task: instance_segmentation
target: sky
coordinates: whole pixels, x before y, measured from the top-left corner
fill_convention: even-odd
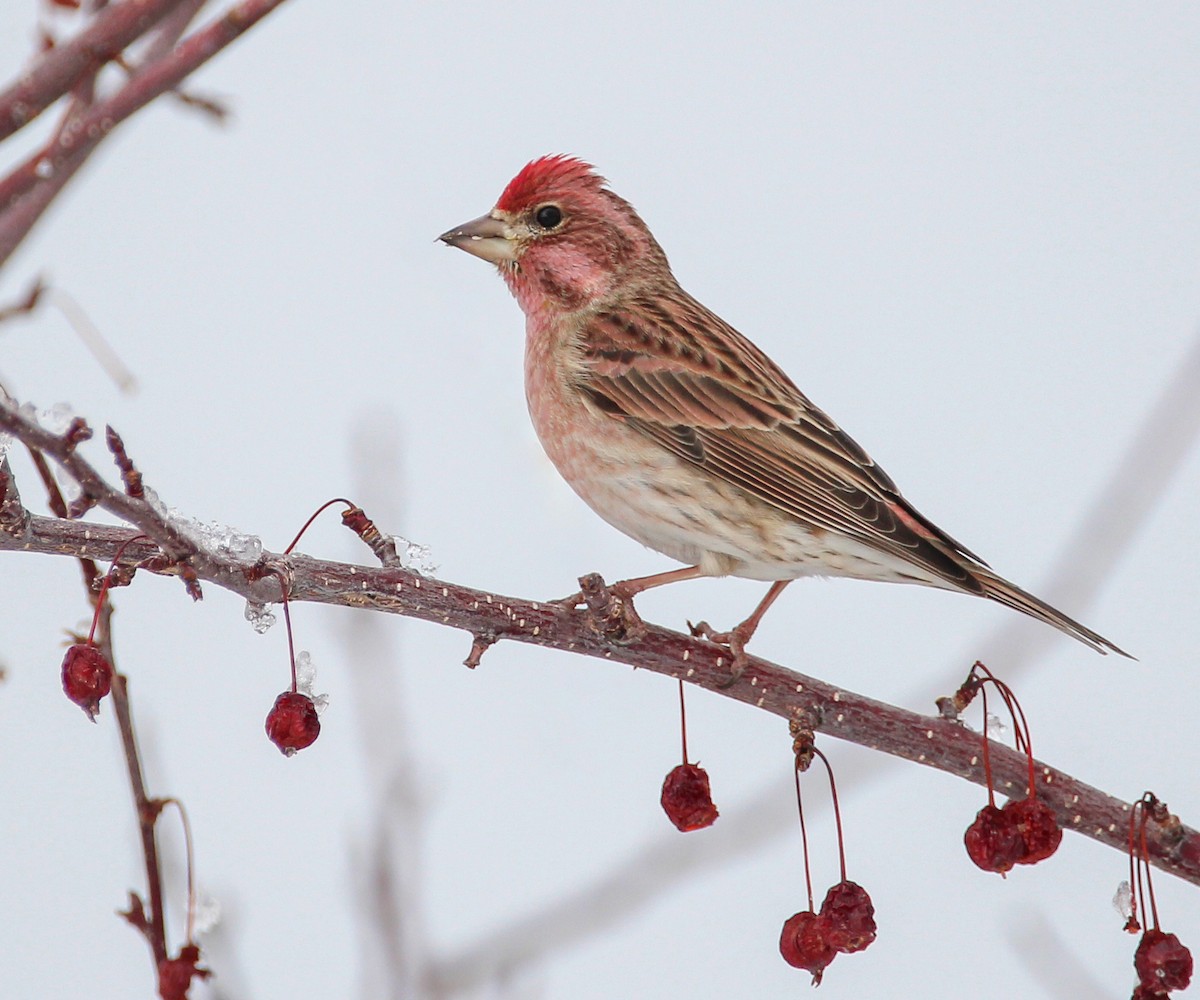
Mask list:
[[[0,379],[17,397],[114,425],[149,483],[173,507],[253,533],[278,551],[326,498],[351,495],[386,529],[428,545],[444,579],[533,600],[564,596],[590,570],[618,580],[674,565],[607,527],[556,476],[528,423],[521,384],[523,318],[500,280],[481,262],[435,244],[436,234],[488,210],[510,177],[534,156],[561,151],[588,159],[642,212],[686,288],[759,344],[889,472],[916,507],[997,568],[1135,654],[1136,664],[1098,654],[998,605],[933,590],[812,580],[789,587],[754,640],[757,655],[920,712],[954,689],[976,657],[1014,681],[1042,759],[1130,800],[1151,787],[1191,824],[1200,822],[1197,746],[1200,452],[1193,448],[1165,480],[1142,484],[1156,497],[1103,579],[1067,569],[1056,591],[1041,587],[1085,512],[1100,502],[1135,431],[1200,337],[1200,11],[1194,4],[759,4],[748,10],[631,4],[386,5],[295,0],[203,69],[191,86],[228,102],[234,115],[223,129],[166,99],[124,124],[76,178],[0,276],[0,301],[14,300],[39,273],[76,299],[138,378],[136,394],[121,394],[53,308],[0,329]],[[199,882],[223,913],[207,945],[217,975],[212,996],[421,996],[385,976],[362,885],[379,838],[406,879],[413,950],[453,964],[503,933],[512,969],[451,995],[471,998],[796,997],[810,988],[777,954],[780,924],[805,904],[785,723],[709,692],[689,694],[689,749],[709,771],[721,818],[711,831],[676,835],[657,805],[662,776],[678,761],[676,689],[664,676],[504,642],[468,672],[466,635],[433,625],[303,605],[293,609],[298,646],[311,652],[330,703],[317,744],[287,761],[263,737],[263,718],[288,679],[283,627],[255,634],[238,599],[213,587],[194,605],[175,582],[143,575],[116,596],[116,655],[129,680],[152,792],[181,797],[194,825]],[[1053,860],[1002,880],[972,868],[960,838],[986,797],[977,786],[825,739],[841,784],[850,876],[874,896],[880,936],[867,952],[837,959],[820,988],[822,997],[1123,998],[1133,989],[1133,947],[1110,901],[1127,868],[1121,854],[1070,834]],[[0,555],[0,893],[8,915],[0,941],[5,996],[152,996],[145,944],[113,914],[143,875],[110,707],[93,728],[60,693],[63,629],[82,627],[87,606],[70,560]],[[638,601],[643,616],[666,625],[739,622],[763,593],[756,582],[681,583]],[[1164,927],[1200,946],[1200,894],[1163,874],[1154,882]],[[34,5],[1,0],[0,65],[11,79],[33,47]],[[311,555],[371,563],[330,514],[300,544]],[[832,824],[818,803],[812,836],[818,885],[837,880]],[[595,888],[637,858],[647,859],[612,900]],[[172,940],[182,935],[178,862],[174,862]],[[50,123],[5,149],[7,165]],[[177,859],[179,836],[164,829],[164,851]],[[27,503],[39,492],[18,464]]]

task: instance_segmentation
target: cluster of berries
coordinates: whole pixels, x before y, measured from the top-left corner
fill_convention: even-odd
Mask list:
[[[792,723],[795,758],[795,778],[809,907],[785,920],[779,946],[783,959],[792,966],[812,973],[814,985],[819,983],[825,969],[839,953],[848,954],[864,950],[876,938],[874,907],[866,890],[846,878],[845,861],[840,812],[832,770],[827,759],[813,744],[812,729]],[[828,772],[836,822],[842,879],[829,889],[819,910],[815,910],[799,775],[808,768],[814,756],[819,756]],[[709,777],[704,769],[688,761],[686,719],[683,684],[679,683],[681,725],[682,763],[671,770],[664,781],[660,801],[666,815],[679,831],[688,832],[712,825],[719,816],[712,799]]]
[[[837,789],[832,768],[826,755],[815,746],[813,729],[798,718],[789,723],[793,739],[794,775],[808,904],[808,909],[797,913],[784,922],[780,939],[780,953],[788,964],[812,973],[814,985],[820,985],[825,969],[839,953],[849,954],[864,950],[875,940],[877,931],[873,904],[867,891],[860,885],[847,879],[843,831]],[[827,772],[835,820],[841,880],[828,890],[819,910],[815,908],[801,785],[801,774],[809,769],[814,758],[820,758]]]
[[[995,677],[985,665],[977,661],[953,698],[951,706],[955,715],[968,706],[977,694],[982,695],[983,709],[982,754],[989,802],[978,813],[964,834],[964,843],[969,857],[980,869],[1004,875],[1016,865],[1031,865],[1047,859],[1055,853],[1062,841],[1062,830],[1052,809],[1036,796],[1036,772],[1028,723],[1014,692],[1005,682]],[[988,696],[989,684],[999,693],[1013,721],[1016,749],[1026,754],[1028,763],[1028,781],[1026,798],[1009,800],[1002,808],[996,807],[990,756]]]
[[[1172,991],[1186,990],[1193,974],[1193,958],[1188,948],[1182,944],[1176,935],[1161,931],[1152,882],[1146,829],[1148,821],[1153,820],[1164,829],[1178,828],[1178,820],[1156,796],[1148,790],[1130,809],[1129,840],[1130,875],[1129,892],[1129,911],[1124,929],[1130,933],[1144,932],[1133,957],[1138,983],[1132,994],[1132,1000],[1166,1000]],[[1139,905],[1144,917],[1149,912],[1152,927],[1143,928],[1137,917]]]

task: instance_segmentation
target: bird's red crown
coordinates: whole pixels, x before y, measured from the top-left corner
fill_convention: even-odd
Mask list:
[[[507,185],[497,203],[497,207],[503,211],[516,211],[545,196],[550,192],[565,188],[585,187],[597,191],[604,185],[604,178],[597,174],[591,165],[575,157],[562,154],[555,154],[541,157],[527,164]]]

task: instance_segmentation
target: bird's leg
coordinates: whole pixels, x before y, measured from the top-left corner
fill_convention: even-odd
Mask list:
[[[730,686],[741,677],[747,662],[745,647],[756,631],[764,615],[792,580],[775,581],[763,599],[747,618],[728,632],[716,632],[708,623],[703,621],[695,625],[688,624],[693,635],[703,637],[728,647],[733,656],[730,679],[721,686]]]
[[[610,589],[613,594],[621,600],[628,601],[634,596],[647,590],[673,583],[697,578],[706,575],[699,566],[691,566],[674,570],[618,582],[612,585]]]
[[[644,591],[668,584],[696,578],[705,575],[697,565],[675,570],[617,582],[605,588],[611,596],[628,604],[632,597]],[[554,602],[570,610],[587,603],[587,594],[582,590],[570,596]],[[590,578],[581,578],[581,586],[584,579]]]
[[[586,605],[597,631],[612,641],[626,643],[640,639],[646,628],[633,606],[632,598],[645,590],[706,575],[697,565],[671,571],[623,581],[607,586],[598,574],[589,574],[580,578],[581,592],[556,603],[571,612],[581,604]]]

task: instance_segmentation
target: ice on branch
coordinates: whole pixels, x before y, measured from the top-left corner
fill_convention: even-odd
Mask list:
[[[31,404],[26,404],[20,408],[24,416],[33,418],[37,423],[47,431],[57,436],[64,435],[77,415],[71,406],[64,402],[58,402],[47,408],[38,410]]]
[[[192,518],[175,508],[166,506],[150,487],[145,487],[145,497],[151,508],[171,526],[200,549],[218,559],[231,561],[244,565],[254,565],[262,555],[263,545],[259,538],[215,521],[205,522]]]
[[[296,667],[297,691],[311,699],[319,715],[327,708],[329,703],[329,697],[328,693],[320,694],[313,693],[316,676],[316,668],[310,653],[301,650],[296,657]]]
[[[402,567],[414,571],[423,576],[431,576],[437,572],[438,566],[433,560],[431,550],[429,546],[413,542],[399,535],[391,535],[391,540]]]
[[[267,605],[248,600],[244,610],[244,617],[252,626],[256,633],[263,634],[271,628],[276,622],[276,615]]]

